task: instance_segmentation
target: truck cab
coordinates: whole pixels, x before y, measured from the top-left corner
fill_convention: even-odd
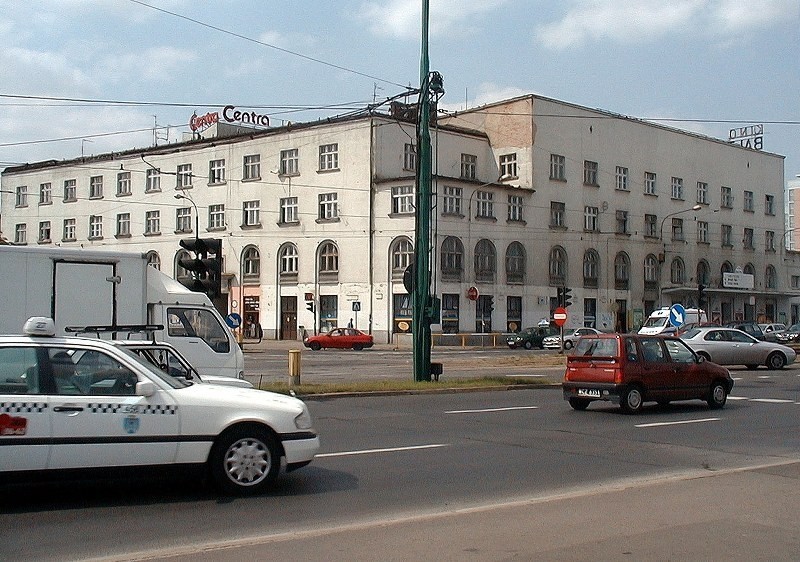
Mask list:
[[[637,333],[644,335],[674,334],[678,331],[679,327],[670,324],[670,307],[666,306],[652,312]],[[694,308],[686,308],[683,320],[683,325],[690,324],[696,324],[708,322],[708,318],[705,310]]]

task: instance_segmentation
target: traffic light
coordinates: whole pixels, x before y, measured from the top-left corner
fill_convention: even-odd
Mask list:
[[[489,315],[493,312],[494,308],[494,298],[491,294],[487,298],[486,307],[486,311]]]
[[[563,304],[562,306],[566,308],[567,307],[571,306],[572,302],[572,294],[571,296],[572,290],[573,289],[565,287],[562,289],[563,293]]]
[[[702,308],[704,306],[705,296],[705,292],[706,286],[703,284],[698,284],[697,291],[698,308]]]
[[[307,292],[306,292],[304,296],[306,301],[306,309],[313,313],[315,312],[315,308],[313,299],[314,297],[313,293]]]
[[[194,254],[194,257],[182,257],[177,264],[190,273],[189,278],[180,280],[186,287],[195,292],[204,292],[212,299],[221,296],[222,266],[222,240],[210,238],[182,238],[179,243],[182,248]]]
[[[564,287],[558,286],[557,289],[557,306],[561,308],[564,304]]]

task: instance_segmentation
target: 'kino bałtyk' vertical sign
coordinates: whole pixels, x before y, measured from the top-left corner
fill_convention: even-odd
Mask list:
[[[743,147],[758,150],[763,150],[763,124],[758,124],[735,128],[729,129],[729,143],[739,145]]]

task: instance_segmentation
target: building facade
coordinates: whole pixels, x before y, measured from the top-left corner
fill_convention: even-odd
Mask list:
[[[696,306],[698,285],[707,286],[705,307],[714,319],[792,321],[791,298],[800,294],[793,282],[793,258],[784,251],[783,157],[678,130],[534,95],[529,95],[441,117],[433,130],[435,200],[432,219],[432,290],[442,301],[441,323],[432,328],[443,332],[506,332],[550,319],[559,286],[573,289],[568,325],[626,331],[636,328],[652,309],[674,303]],[[217,122],[193,141],[59,162],[50,161],[8,168],[2,173],[2,208],[6,238],[14,243],[107,248],[147,253],[153,265],[181,280],[187,274],[178,264],[181,238],[221,238],[224,258],[223,307],[242,316],[246,336],[260,324],[266,338],[290,339],[350,322],[384,342],[411,329],[411,300],[403,285],[403,272],[413,262],[416,152],[415,123],[398,114],[369,114],[242,133]]]

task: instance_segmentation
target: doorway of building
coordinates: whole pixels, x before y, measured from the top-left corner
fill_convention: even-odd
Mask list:
[[[627,305],[627,301],[623,299],[617,299],[616,302],[616,322],[615,331],[619,333],[628,333],[628,328],[627,320],[628,314]]]
[[[297,296],[281,296],[281,319],[280,340],[297,340]]]
[[[252,295],[244,295],[243,337],[250,339],[259,339],[260,315],[260,300],[258,296]]]

